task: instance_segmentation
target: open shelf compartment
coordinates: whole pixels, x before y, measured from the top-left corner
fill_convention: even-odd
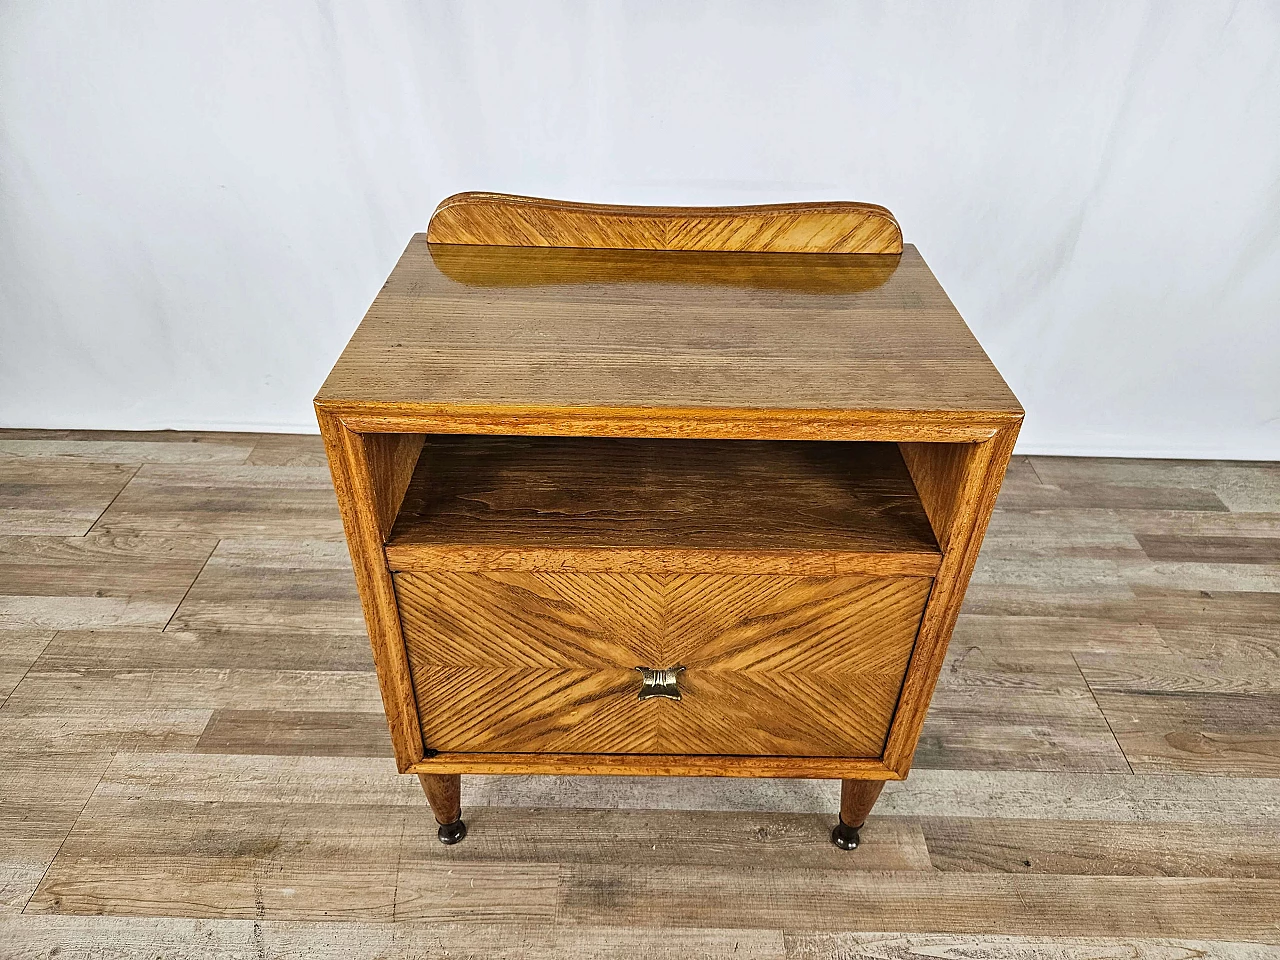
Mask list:
[[[592,438],[428,435],[385,545],[388,565],[394,571],[450,569],[716,570],[819,575],[858,573],[905,576],[933,576],[942,554],[897,443],[875,442]]]

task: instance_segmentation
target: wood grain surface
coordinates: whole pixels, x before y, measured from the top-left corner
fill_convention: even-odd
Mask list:
[[[456,274],[461,257],[475,262],[474,274],[571,275],[571,283],[521,285],[462,283],[440,269],[423,234],[416,236],[407,248],[316,398],[318,406],[340,416],[355,431],[578,434],[806,438],[882,428],[878,439],[977,440],[1022,417],[1019,405],[913,246],[906,247],[891,276],[869,289],[861,256],[476,247],[450,246],[450,269]],[[818,290],[788,289],[786,279],[810,271]],[[757,286],[742,285],[743,272],[767,278]]]
[[[669,207],[593,204],[471,191],[451,196],[440,202],[429,223],[427,237],[431,243],[617,249],[866,254],[896,254],[902,251],[902,233],[893,215],[881,205],[849,202],[796,203],[729,207]]]
[[[735,572],[817,574],[869,573],[930,576],[942,559],[902,458],[892,444],[529,438],[457,436],[429,438],[385,550],[393,570],[488,570],[497,569],[659,572]]]
[[[409,672],[391,575],[385,564],[383,541],[395,509],[396,491],[402,491],[409,472],[407,453],[417,445],[397,434],[369,435],[352,432],[337,418],[317,408],[317,416],[328,457],[379,678],[383,702],[399,767],[403,771],[422,757],[423,750],[412,683]]]
[[[482,256],[471,246],[430,243],[429,252],[435,267],[450,279],[472,287],[551,287],[590,283],[611,283],[633,286],[646,283],[705,286],[712,281],[718,286],[812,294],[847,294],[879,288],[893,276],[900,264],[900,255],[852,254],[835,257],[777,257],[738,256],[713,258],[696,269],[683,258],[622,256],[606,258],[594,256],[590,250],[561,250],[551,257],[542,256],[542,251],[512,249],[506,257]]]
[[[549,573],[397,573],[396,590],[426,746],[442,752],[741,755],[876,758],[881,753],[931,581],[926,578],[887,579],[864,577],[814,578],[751,576]],[[639,700],[639,666],[670,667],[684,665],[679,681],[682,700]]]
[[[886,764],[904,776],[909,770],[928,709],[994,505],[1010,460],[1019,427],[1016,423],[1002,429],[990,441],[961,447],[965,454],[958,458],[947,456],[942,460],[949,466],[958,460],[958,485],[950,501],[955,505],[940,513],[936,508],[930,519],[937,524],[940,517],[946,517],[945,538],[948,546],[930,593],[901,690],[900,701],[883,757]],[[915,462],[917,473],[928,460]],[[936,488],[930,496],[933,501],[938,496]]]
[[[397,773],[335,502],[309,502],[313,479],[288,468],[325,465],[320,438],[236,434],[0,431],[13,464],[0,509],[8,538],[0,568],[0,677],[10,692],[0,709],[0,952],[7,957],[191,958],[479,955],[542,958],[677,956],[908,960],[920,956],[1270,960],[1280,944],[1275,908],[1280,863],[1273,839],[1280,809],[1270,678],[1280,653],[1280,582],[1266,542],[1280,539],[1280,465],[1014,457],[978,559],[908,780],[888,783],[851,856],[829,844],[841,790],[834,780],[517,776],[463,778],[467,842],[443,848],[418,783]],[[193,483],[179,511],[165,483],[149,484],[167,532],[90,532],[114,494],[109,488],[144,464],[270,467],[252,481],[259,517],[301,509],[306,523],[248,534],[217,469],[203,508]],[[131,515],[150,514],[146,494]]]

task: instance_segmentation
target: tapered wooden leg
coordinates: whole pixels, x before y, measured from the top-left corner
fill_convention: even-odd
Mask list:
[[[884,781],[876,780],[851,780],[847,779],[842,781],[840,821],[832,832],[832,843],[845,850],[854,850],[859,844],[859,831],[883,789]]]
[[[457,774],[419,774],[419,778],[435,817],[439,825],[438,836],[442,843],[453,844],[460,842],[466,835],[466,827],[461,819],[460,802],[461,777]]]

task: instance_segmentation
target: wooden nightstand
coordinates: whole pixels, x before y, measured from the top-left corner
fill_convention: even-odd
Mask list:
[[[1022,409],[922,260],[884,208],[844,203],[738,208],[624,208],[465,193],[441,203],[426,234],[414,237],[316,398],[400,771],[419,774],[446,843],[463,839],[458,789],[462,773],[704,775],[841,778],[845,784],[834,842],[850,849],[885,780],[906,777],[949,639],[1022,418]]]

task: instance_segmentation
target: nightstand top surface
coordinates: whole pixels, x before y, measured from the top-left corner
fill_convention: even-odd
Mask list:
[[[900,255],[680,252],[428,244],[420,233],[414,236],[317,396],[317,405],[351,416],[432,414],[483,410],[494,416],[551,410],[562,416],[581,410],[708,414],[786,416],[801,411],[841,416],[867,412],[921,413],[993,423],[1021,419],[1018,402],[913,245]]]

